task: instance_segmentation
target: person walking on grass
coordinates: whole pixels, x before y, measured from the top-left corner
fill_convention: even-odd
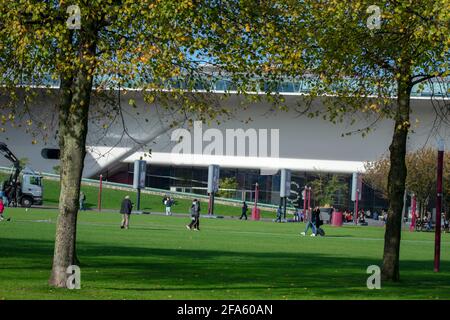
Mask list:
[[[280,204],[279,206],[276,213],[276,218],[275,222],[281,222],[283,211],[282,212],[282,207]]]
[[[314,237],[316,236],[317,232],[316,222],[318,219],[319,214],[320,216],[320,211],[319,207],[315,207],[313,211],[312,212],[311,217],[309,218],[305,228],[304,232],[301,233],[301,235],[306,236],[307,233],[310,227],[312,229],[312,233],[311,236]],[[311,207],[309,211],[310,213],[311,211]]]
[[[5,221],[10,221],[11,219],[12,218],[7,218],[5,219],[3,215],[5,206],[4,207],[3,201],[0,197],[0,221],[7,220]]]
[[[200,202],[196,199],[194,199],[190,209],[191,219],[192,220],[190,224],[185,226],[191,230],[199,231],[199,224],[200,210],[201,210],[200,206]]]
[[[80,206],[80,211],[84,211],[85,209],[85,205],[86,197],[84,193],[84,192],[81,191],[80,194],[79,202]]]
[[[244,216],[246,221],[247,219],[247,213],[248,207],[245,201],[244,200],[242,207],[242,213],[239,219],[241,220]]]
[[[128,229],[129,227],[129,223],[130,217],[132,210],[133,205],[128,195],[127,195],[122,202],[120,212],[122,215],[121,229]]]
[[[165,205],[165,209],[166,215],[172,215],[171,211],[171,207],[173,204],[174,203],[173,198],[169,197],[167,197],[164,203]]]

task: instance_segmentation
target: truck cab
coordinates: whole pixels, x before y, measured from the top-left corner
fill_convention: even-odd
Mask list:
[[[22,173],[21,193],[20,200],[20,205],[24,207],[29,207],[32,205],[42,205],[43,199],[42,200],[43,191],[42,180],[42,176],[36,174],[33,170],[29,168],[25,168]]]
[[[42,177],[38,174],[28,167],[23,168],[18,158],[10,150],[5,143],[0,142],[0,153],[13,164],[11,173],[8,179],[2,183],[1,190],[2,196],[7,198],[9,205],[16,206],[20,205],[24,207],[29,207],[34,204],[38,205],[42,204],[42,195],[43,191],[42,184]]]

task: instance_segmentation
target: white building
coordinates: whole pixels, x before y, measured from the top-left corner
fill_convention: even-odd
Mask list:
[[[219,92],[210,94],[213,103],[232,110],[230,119],[221,118],[219,123],[203,124],[201,134],[198,128],[195,137],[193,128],[188,128],[187,121],[191,116],[168,110],[154,103],[150,105],[144,102],[142,93],[137,90],[119,94],[124,121],[114,112],[102,113],[102,102],[92,101],[87,143],[88,149],[83,177],[97,178],[101,172],[111,180],[129,183],[129,164],[142,157],[148,161],[150,168],[160,168],[159,172],[150,172],[150,176],[171,176],[172,180],[178,179],[161,168],[182,167],[191,170],[195,168],[205,168],[210,164],[218,164],[224,169],[252,170],[275,171],[280,168],[288,168],[298,173],[313,172],[328,172],[348,174],[359,171],[364,172],[364,162],[374,160],[387,153],[393,131],[393,120],[383,119],[378,121],[363,114],[355,114],[356,123],[350,124],[350,117],[336,125],[319,117],[309,118],[295,110],[303,94],[299,92],[283,92],[289,111],[273,110],[272,105],[266,102],[253,103],[243,110],[240,106],[241,97],[234,95],[224,100],[218,99],[223,94]],[[58,148],[56,107],[58,90],[33,89],[39,94],[30,109],[33,122],[31,126],[26,125],[27,115],[21,127],[12,127],[8,121],[2,126],[5,130],[0,137],[19,158],[26,158],[36,171],[53,172],[60,161],[45,159],[40,155],[43,148]],[[445,139],[446,148],[450,148],[450,127],[444,122],[436,121],[436,104],[449,111],[449,100],[439,97],[432,99],[426,91],[421,94],[415,93],[411,100],[411,115],[412,131],[408,139],[408,149],[412,150],[435,144],[437,135]],[[181,128],[187,128],[192,134],[192,153],[181,155],[173,152],[179,141],[171,141],[172,131]],[[232,142],[227,137],[227,130],[242,129],[254,139],[246,139],[246,147],[241,146],[244,140],[237,141],[241,151],[245,149],[245,155],[230,151],[226,146]],[[214,140],[210,133],[223,134],[223,155],[208,155],[202,154]],[[374,130],[365,137],[358,133],[348,136],[344,133],[353,132],[368,126]],[[324,108],[319,98],[312,105],[316,111]],[[0,166],[10,166],[6,159],[0,159]],[[39,121],[46,126],[45,130],[37,130]],[[267,132],[267,151],[261,143],[265,138]],[[174,119],[180,123],[177,127],[171,128]],[[129,99],[134,99],[136,108],[128,103]],[[149,150],[151,148],[151,157],[145,157]],[[119,96],[118,92],[111,91],[111,95]],[[7,111],[3,111],[3,116],[8,117]],[[255,144],[259,145],[254,156]],[[42,134],[49,138],[44,142]],[[278,133],[279,145],[275,145]],[[127,134],[123,133],[125,122]],[[152,177],[148,182],[152,186]],[[34,138],[33,134],[40,133]]]

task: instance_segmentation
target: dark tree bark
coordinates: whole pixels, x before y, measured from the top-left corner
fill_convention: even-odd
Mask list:
[[[411,86],[410,81],[400,81],[398,83],[398,94],[395,121],[395,127],[392,141],[390,147],[390,168],[388,178],[389,211],[386,226],[384,249],[382,272],[382,280],[393,281],[400,281],[399,264],[400,246],[401,236],[402,216],[407,169],[405,160],[407,137],[409,128],[410,98]]]
[[[76,236],[77,216],[79,208],[79,194],[86,150],[85,145],[88,126],[88,117],[92,86],[92,79],[96,46],[96,27],[88,25],[85,32],[81,36],[79,53],[82,63],[78,70],[69,71],[61,75],[61,98],[59,111],[60,163],[61,161],[60,183],[61,189],[59,201],[59,213],[57,224],[52,272],[49,280],[49,284],[56,287],[66,287],[67,276],[66,271],[68,266],[77,263],[76,246]]]

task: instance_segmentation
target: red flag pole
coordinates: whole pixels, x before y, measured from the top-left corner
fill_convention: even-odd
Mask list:
[[[416,220],[416,205],[417,207],[416,201],[416,197],[414,193],[412,199],[412,204],[411,213],[412,215],[410,227],[410,232],[414,231]]]
[[[257,210],[257,208],[259,193],[258,183],[256,183],[255,186],[255,202],[254,206]]]
[[[436,206],[436,214],[435,237],[435,245],[434,268],[434,272],[439,272],[440,266],[440,255],[441,233],[441,217],[442,193],[443,168],[444,148],[444,142],[441,138],[438,144],[438,150],[437,173],[437,183]]]
[[[356,193],[355,206],[355,225],[357,225],[358,218],[358,214],[359,206],[358,208],[359,194],[359,189],[356,189]]]
[[[100,174],[99,181],[99,185],[98,202],[98,210],[100,213],[101,209],[101,205],[103,204],[101,204],[102,188],[102,174]]]
[[[258,206],[257,208],[259,196],[259,186],[257,182],[255,185],[255,198],[254,207],[252,210],[252,220],[260,220],[260,216]]]

